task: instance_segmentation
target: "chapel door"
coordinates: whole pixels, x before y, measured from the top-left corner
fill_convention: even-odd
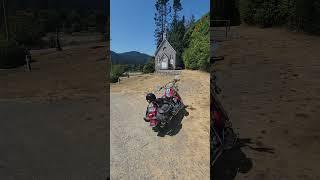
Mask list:
[[[164,56],[161,63],[161,69],[168,69],[168,62],[169,64],[168,60],[169,61],[168,58],[169,57]]]

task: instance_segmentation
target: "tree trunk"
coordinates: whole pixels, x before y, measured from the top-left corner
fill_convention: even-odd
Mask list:
[[[57,51],[61,51],[62,50],[60,42],[59,33],[59,27],[57,27],[56,30],[56,49]]]
[[[3,9],[4,20],[5,30],[6,36],[6,40],[9,41],[9,35],[8,24],[7,20],[8,21],[7,17],[6,6],[6,0],[2,0],[3,5],[2,3]]]

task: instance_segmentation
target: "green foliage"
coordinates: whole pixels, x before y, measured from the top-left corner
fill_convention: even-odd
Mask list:
[[[188,30],[185,36],[186,46],[187,46],[183,54],[183,61],[186,68],[195,70],[197,69],[204,70],[208,70],[208,69],[210,62],[210,58],[209,51],[210,47],[209,38],[209,14],[204,15],[200,20],[195,23],[194,27]]]
[[[258,25],[262,27],[268,27],[281,25],[285,25],[292,29],[296,29],[301,30],[315,34],[320,34],[320,0],[307,0],[309,1],[301,0],[240,0],[240,10],[241,18],[245,23],[249,24]]]
[[[25,62],[25,56],[24,49],[18,46],[16,42],[12,41],[6,42],[8,41],[0,41],[0,68],[12,68],[17,67],[24,64]]]
[[[163,34],[166,30],[167,32],[168,24],[168,16],[169,16],[171,12],[171,8],[169,5],[169,0],[156,0],[155,5],[156,11],[154,19],[156,27],[154,32],[155,40],[157,47],[159,46],[163,39]]]
[[[190,38],[193,32],[195,27],[195,23],[192,23],[185,33],[183,37],[184,48],[185,48],[189,47],[190,41],[191,39]]]
[[[182,59],[182,55],[184,50],[184,41],[181,40],[184,38],[185,31],[186,31],[184,23],[185,23],[184,17],[183,16],[182,20],[177,20],[172,22],[171,27],[169,33],[168,40],[175,50],[176,50],[177,54],[177,58],[180,60]]]
[[[148,73],[153,73],[155,70],[155,60],[156,59],[152,58],[144,65],[143,69],[143,73],[147,74]]]
[[[310,0],[306,3],[305,1],[297,0],[296,8],[297,14],[297,19],[300,19],[300,23],[301,29],[307,32],[320,35],[320,18],[319,20],[320,14],[320,0]]]
[[[187,19],[187,21],[185,27],[186,31],[187,30],[194,25],[195,21],[195,18],[193,14],[188,21]]]
[[[183,9],[181,4],[181,0],[173,0],[173,20],[174,22],[178,20],[179,16],[178,18],[178,13]]]
[[[9,23],[10,38],[15,41],[22,45],[31,46],[42,43],[41,39],[44,34],[44,28],[35,18],[34,14],[30,13],[27,13],[18,15],[14,16],[11,16],[9,19],[10,25]]]
[[[128,65],[111,65],[112,69],[111,67],[110,77],[110,81],[114,83],[117,82],[119,77],[123,75],[122,74],[128,70]]]
[[[224,1],[218,0],[212,0],[211,3],[211,8],[213,11],[213,13],[211,15],[211,19],[224,20],[230,20],[231,25],[239,25],[240,23],[239,4],[239,0],[222,0]],[[224,26],[224,24],[216,22],[214,26]]]
[[[111,74],[110,78],[110,82],[113,83],[119,82],[118,81],[119,75],[118,77],[114,75]]]
[[[254,22],[257,24],[262,26],[263,27],[270,27],[273,25],[277,25],[279,24],[282,17],[281,16],[281,11],[279,7],[275,2],[276,1],[264,1],[261,6],[257,9],[255,14],[254,15]]]
[[[128,64],[128,70],[126,71],[131,72],[142,72],[144,67],[144,65],[140,64]]]
[[[254,24],[255,22],[255,12],[256,14],[255,3],[254,5],[253,0],[239,0],[240,2],[240,15],[243,21],[248,24]]]
[[[31,9],[33,10],[23,9],[25,10],[14,11],[10,12],[8,16],[9,34],[10,39],[17,42],[20,45],[24,45],[30,47],[39,47],[41,48],[45,45],[42,39],[47,33],[52,32],[56,32],[58,27],[60,31],[71,32],[69,33],[75,32],[84,31],[88,30],[88,26],[93,31],[104,33],[106,28],[105,23],[106,25],[105,18],[100,11],[86,10],[81,11],[76,9]],[[0,20],[0,38],[2,39],[5,31],[2,20]],[[48,44],[48,46],[52,46],[52,44]]]

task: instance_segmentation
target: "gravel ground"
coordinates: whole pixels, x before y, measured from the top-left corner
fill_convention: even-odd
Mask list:
[[[177,129],[172,135],[158,136],[158,133],[153,131],[149,125],[142,119],[147,105],[145,98],[145,93],[152,90],[158,83],[163,84],[174,77],[169,75],[158,74],[134,76],[124,80],[119,84],[115,84],[111,86],[111,167],[111,179],[210,179],[209,162],[209,98],[206,98],[209,90],[209,74],[195,71],[184,71],[181,75],[181,80],[179,84],[181,96],[185,104],[190,105],[189,115],[182,119],[182,127]]]
[[[320,50],[320,38],[299,33],[289,32],[284,29],[261,29],[253,27],[242,26],[231,29],[238,32],[240,38],[221,43],[216,55],[225,55],[225,61],[217,62],[218,82],[224,92],[220,97],[226,109],[231,115],[231,120],[244,145],[241,149],[241,154],[233,157],[227,154],[225,158],[229,156],[229,160],[216,165],[221,168],[216,171],[217,179],[275,180],[279,179],[304,180],[315,180],[320,179],[319,167],[320,155],[320,126],[319,122],[320,92]],[[241,156],[245,159],[250,159],[252,163],[245,173],[234,174],[237,169],[229,165],[241,161]],[[240,163],[238,168],[249,165]]]

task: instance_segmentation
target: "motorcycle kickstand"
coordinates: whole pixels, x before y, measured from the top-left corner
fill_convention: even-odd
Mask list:
[[[214,159],[213,162],[213,165],[217,159],[221,156],[223,152],[223,149],[224,148],[220,149],[218,153]]]

